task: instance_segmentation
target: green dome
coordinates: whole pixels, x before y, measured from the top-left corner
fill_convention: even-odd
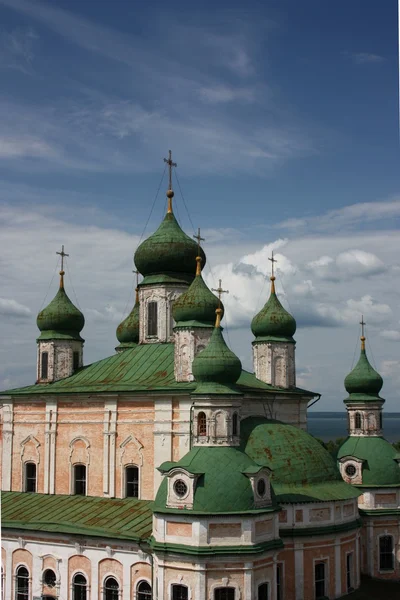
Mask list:
[[[138,343],[139,339],[139,301],[136,295],[136,301],[134,306],[132,310],[126,318],[121,322],[117,328],[116,333],[117,338],[121,345],[122,346],[129,346]]]
[[[168,480],[166,476],[158,489],[153,508],[154,512],[205,513],[213,514],[243,512],[257,510],[254,503],[254,495],[250,479],[243,473],[247,470],[257,472],[257,465],[244,453],[233,447],[193,447],[182,459],[175,463],[170,462],[162,464],[159,470],[165,473],[174,468],[181,467],[192,473],[199,475],[195,491],[193,509],[166,509],[167,503]],[[262,511],[269,510],[263,507]]]
[[[349,436],[340,448],[337,457],[338,459],[349,456],[365,461],[362,467],[362,486],[395,486],[400,485],[400,467],[396,459],[400,459],[400,455],[388,441],[381,437],[370,436],[366,437]]]
[[[209,327],[213,327],[215,322],[215,312],[219,305],[219,300],[209,289],[202,278],[201,274],[197,274],[187,291],[180,296],[173,304],[172,313],[177,326],[181,326],[190,321],[192,327],[196,321],[197,326]]]
[[[54,299],[39,314],[37,318],[37,325],[42,334],[37,338],[41,340],[50,339],[71,339],[83,341],[80,335],[85,323],[84,317],[80,310],[74,306],[66,293],[62,283]]]
[[[258,464],[268,467],[272,470],[271,482],[278,501],[285,502],[320,501],[342,500],[357,497],[358,493],[341,479],[340,473],[334,460],[328,451],[311,435],[297,427],[277,421],[269,420],[262,417],[250,417],[241,421],[241,436],[242,440],[241,449],[253,460]]]
[[[242,367],[241,363],[238,357],[229,349],[224,340],[220,327],[216,326],[213,331],[208,345],[194,359],[192,365],[192,372],[198,384],[194,393],[196,394],[237,393],[234,385],[241,375]]]
[[[350,401],[363,401],[367,400],[374,401],[383,399],[379,397],[379,393],[382,387],[383,383],[382,377],[373,369],[369,362],[364,348],[362,347],[359,360],[356,366],[347,376],[344,383],[346,390],[349,394],[349,396],[345,401],[346,403]]]
[[[154,276],[165,275],[164,280],[191,282],[194,278],[195,269],[198,250],[197,243],[183,232],[172,212],[167,212],[166,216],[155,233],[143,242],[136,251],[134,259],[138,270],[145,278],[142,284],[155,283]],[[206,260],[204,252],[200,248],[200,254],[204,266]]]
[[[272,279],[271,293],[269,299],[259,313],[253,319],[251,325],[252,332],[258,340],[263,339],[267,340],[277,338],[293,342],[293,336],[296,330],[296,321],[283,307],[278,298],[275,291],[274,281]]]

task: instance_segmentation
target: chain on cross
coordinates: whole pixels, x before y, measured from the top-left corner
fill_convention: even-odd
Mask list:
[[[271,253],[271,258],[268,258],[269,261],[271,261],[272,265],[271,264],[272,270],[271,278],[273,278],[275,277],[274,270],[274,263],[279,262],[274,258],[274,254],[273,249]]]
[[[61,256],[61,271],[64,272],[64,257],[69,257],[69,254],[65,253],[64,250],[64,245],[62,245],[62,249],[61,252],[56,251],[58,252],[55,253]]]
[[[217,292],[219,300],[219,309],[221,306],[221,295],[224,293],[229,293],[229,291],[222,288],[222,281],[223,280],[219,279],[219,287],[215,289],[216,288],[212,288],[212,292],[213,291]]]
[[[177,163],[173,162],[172,159],[172,153],[170,149],[168,159],[165,158],[163,159],[165,163],[167,163],[169,170],[169,190],[172,190],[172,169],[173,167],[177,167]]]

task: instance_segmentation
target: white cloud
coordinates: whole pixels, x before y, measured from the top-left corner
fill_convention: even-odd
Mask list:
[[[255,91],[250,88],[235,88],[225,85],[218,85],[214,87],[204,87],[199,90],[201,97],[207,102],[211,104],[215,104],[232,102],[237,100],[249,103],[253,102],[255,98]]]
[[[25,318],[31,316],[31,310],[27,307],[13,299],[1,298],[0,296],[0,315],[8,317],[20,317]]]
[[[396,330],[384,330],[380,332],[380,335],[384,338],[391,341],[400,341],[400,331]]]
[[[41,139],[27,136],[5,137],[0,136],[0,159],[9,158],[27,157],[34,158],[56,158],[59,154],[58,150],[45,141]]]
[[[350,57],[355,64],[376,64],[380,63],[384,61],[384,57],[373,53],[360,52],[358,53],[344,53]]]

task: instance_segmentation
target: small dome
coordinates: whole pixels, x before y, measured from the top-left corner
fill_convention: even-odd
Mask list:
[[[339,450],[337,458],[340,459],[347,456],[356,458],[365,461],[362,466],[362,486],[400,486],[400,471],[399,464],[400,456],[393,446],[388,441],[381,437],[369,436],[364,437],[356,436],[349,436]]]
[[[272,280],[271,293],[269,299],[259,313],[253,319],[251,325],[252,331],[256,338],[282,338],[287,341],[293,341],[292,337],[296,330],[296,321],[283,307],[278,298],[275,291],[274,280]]]
[[[182,280],[191,282],[194,277],[196,258],[198,252],[197,243],[183,232],[172,212],[168,212],[156,232],[139,245],[134,258],[138,270],[145,277],[157,275],[164,275],[168,276],[172,279]],[[200,249],[203,266],[206,260],[204,252]],[[142,283],[147,283],[145,279]]]
[[[78,308],[76,308],[67,295],[63,286],[61,285],[54,299],[39,314],[37,318],[37,325],[41,333],[39,339],[73,339],[82,341],[80,333],[84,326],[85,322],[84,316]]]
[[[379,393],[383,384],[383,378],[373,369],[368,360],[365,349],[362,346],[360,357],[358,363],[354,368],[347,376],[344,383],[346,390],[349,394],[349,399],[350,401],[355,394],[355,400],[361,396],[371,396],[371,400],[379,399]]]
[[[122,346],[137,344],[139,340],[139,301],[136,295],[136,301],[134,306],[132,310],[126,318],[121,322],[117,328],[116,333],[117,338],[121,345]]]
[[[197,322],[198,326],[213,327],[215,322],[215,312],[219,305],[219,300],[209,289],[205,283],[200,273],[198,273],[186,292],[181,295],[173,304],[172,313],[177,327],[189,322],[193,325],[193,322]]]
[[[205,349],[200,352],[194,359],[192,366],[192,372],[198,384],[194,393],[197,394],[210,393],[231,393],[235,390],[234,385],[241,375],[242,367],[241,362],[237,356],[229,349],[224,340],[220,327],[216,326],[213,331],[209,342]]]

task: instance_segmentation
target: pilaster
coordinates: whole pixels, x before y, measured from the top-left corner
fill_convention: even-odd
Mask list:
[[[295,560],[295,600],[304,600],[304,561],[303,544],[296,542],[294,546]]]
[[[117,416],[117,398],[109,398],[104,400],[104,413],[103,422],[104,426],[103,433],[103,490],[104,496],[111,497],[115,497],[115,473],[116,451],[116,438]]]
[[[45,444],[44,475],[44,493],[49,494],[55,494],[55,488],[56,450],[57,417],[57,398],[50,398],[46,400],[45,427]]]
[[[5,398],[2,402],[3,406],[3,433],[2,456],[2,491],[11,491],[12,481],[12,472],[13,428],[13,401],[9,398]]]

